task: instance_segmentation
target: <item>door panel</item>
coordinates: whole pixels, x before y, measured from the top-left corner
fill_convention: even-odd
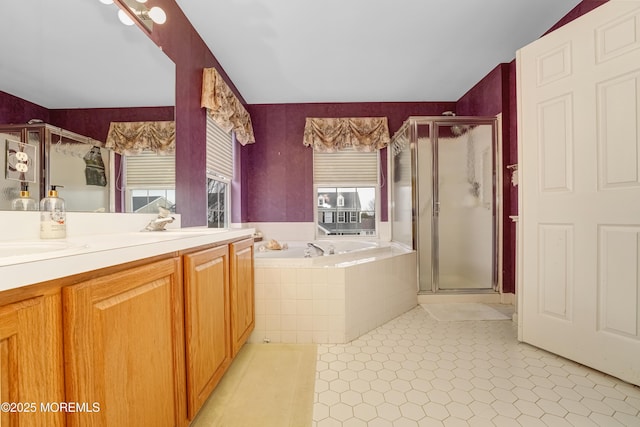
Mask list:
[[[492,118],[457,118],[437,120],[430,119],[425,123],[416,123],[411,136],[415,174],[414,178],[416,203],[417,239],[416,247],[419,255],[420,292],[493,290],[496,285],[496,254],[495,157],[496,121]]]
[[[254,274],[254,243],[253,239],[246,239],[242,241],[230,244],[231,281],[230,286],[230,297],[232,352],[232,358],[236,355],[255,327]]]
[[[640,243],[640,136],[638,132],[640,91],[640,2],[612,0],[520,50],[517,57],[518,101],[518,131],[520,233],[518,262],[519,336],[522,340],[636,384],[640,384],[640,328],[639,322],[640,292],[638,247]]]
[[[178,257],[135,267],[63,288],[66,392],[66,400],[72,402],[89,402],[100,406],[97,411],[68,413],[69,426],[181,426],[187,416],[184,401],[184,327],[182,283]]]
[[[193,419],[220,380],[231,363],[229,288],[229,250],[227,244],[194,253],[184,255],[185,309],[185,319],[187,359],[188,408],[189,418]]]
[[[435,291],[433,279],[434,275],[432,258],[433,240],[433,161],[431,137],[431,124],[415,124],[415,137],[411,139],[418,142],[412,145],[414,156],[416,192],[417,211],[415,215],[418,222],[417,233],[417,252],[419,256],[419,290],[428,292]]]
[[[438,289],[447,290],[491,289],[494,284],[494,227],[493,178],[494,174],[493,159],[493,126],[489,124],[457,124],[455,125],[437,125],[437,181]]]

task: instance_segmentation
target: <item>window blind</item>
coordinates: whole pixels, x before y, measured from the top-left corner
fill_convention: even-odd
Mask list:
[[[125,168],[126,186],[131,187],[154,188],[152,187],[175,188],[175,155],[158,155],[154,152],[147,152],[136,155],[125,156]]]
[[[230,181],[233,177],[233,147],[232,143],[233,139],[230,132],[228,133],[222,130],[207,113],[206,132],[206,139],[207,143],[206,156],[206,163],[207,173]]]
[[[353,149],[345,149],[331,153],[317,152],[313,152],[314,184],[371,184],[376,185],[378,182],[378,169],[379,151],[369,152],[357,151]]]

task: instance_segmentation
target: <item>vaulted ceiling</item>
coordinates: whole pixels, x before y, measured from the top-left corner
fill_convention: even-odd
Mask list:
[[[581,0],[227,0],[176,0],[248,103],[420,101],[456,101],[499,63],[512,61],[518,49],[538,38]],[[175,101],[175,64],[137,27],[124,28],[116,17],[116,5],[103,5],[99,0],[15,0],[0,2],[0,16],[5,18],[0,26],[0,89],[49,109],[173,105]]]
[[[581,1],[577,0],[240,0],[216,1],[176,0],[248,103],[407,101],[456,101],[499,63],[509,62],[515,58],[516,50],[537,39]]]

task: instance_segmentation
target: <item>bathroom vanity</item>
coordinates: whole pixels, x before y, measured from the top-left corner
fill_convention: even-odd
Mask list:
[[[0,412],[0,425],[93,426],[132,425],[185,426],[191,422],[226,370],[254,327],[254,282],[252,229],[213,231],[206,229],[177,229],[163,232],[131,232],[92,236],[87,240],[70,237],[66,242],[72,246],[53,254],[0,258],[0,363],[1,401],[10,404]],[[6,262],[10,258],[18,259],[15,263]]]

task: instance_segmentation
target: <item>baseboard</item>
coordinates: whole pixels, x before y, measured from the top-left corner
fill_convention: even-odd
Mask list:
[[[497,293],[489,293],[485,294],[418,294],[418,304],[456,303],[492,303],[497,304],[501,303],[501,294]]]
[[[501,304],[514,305],[516,304],[516,297],[514,293],[504,293],[500,294],[500,302]]]

